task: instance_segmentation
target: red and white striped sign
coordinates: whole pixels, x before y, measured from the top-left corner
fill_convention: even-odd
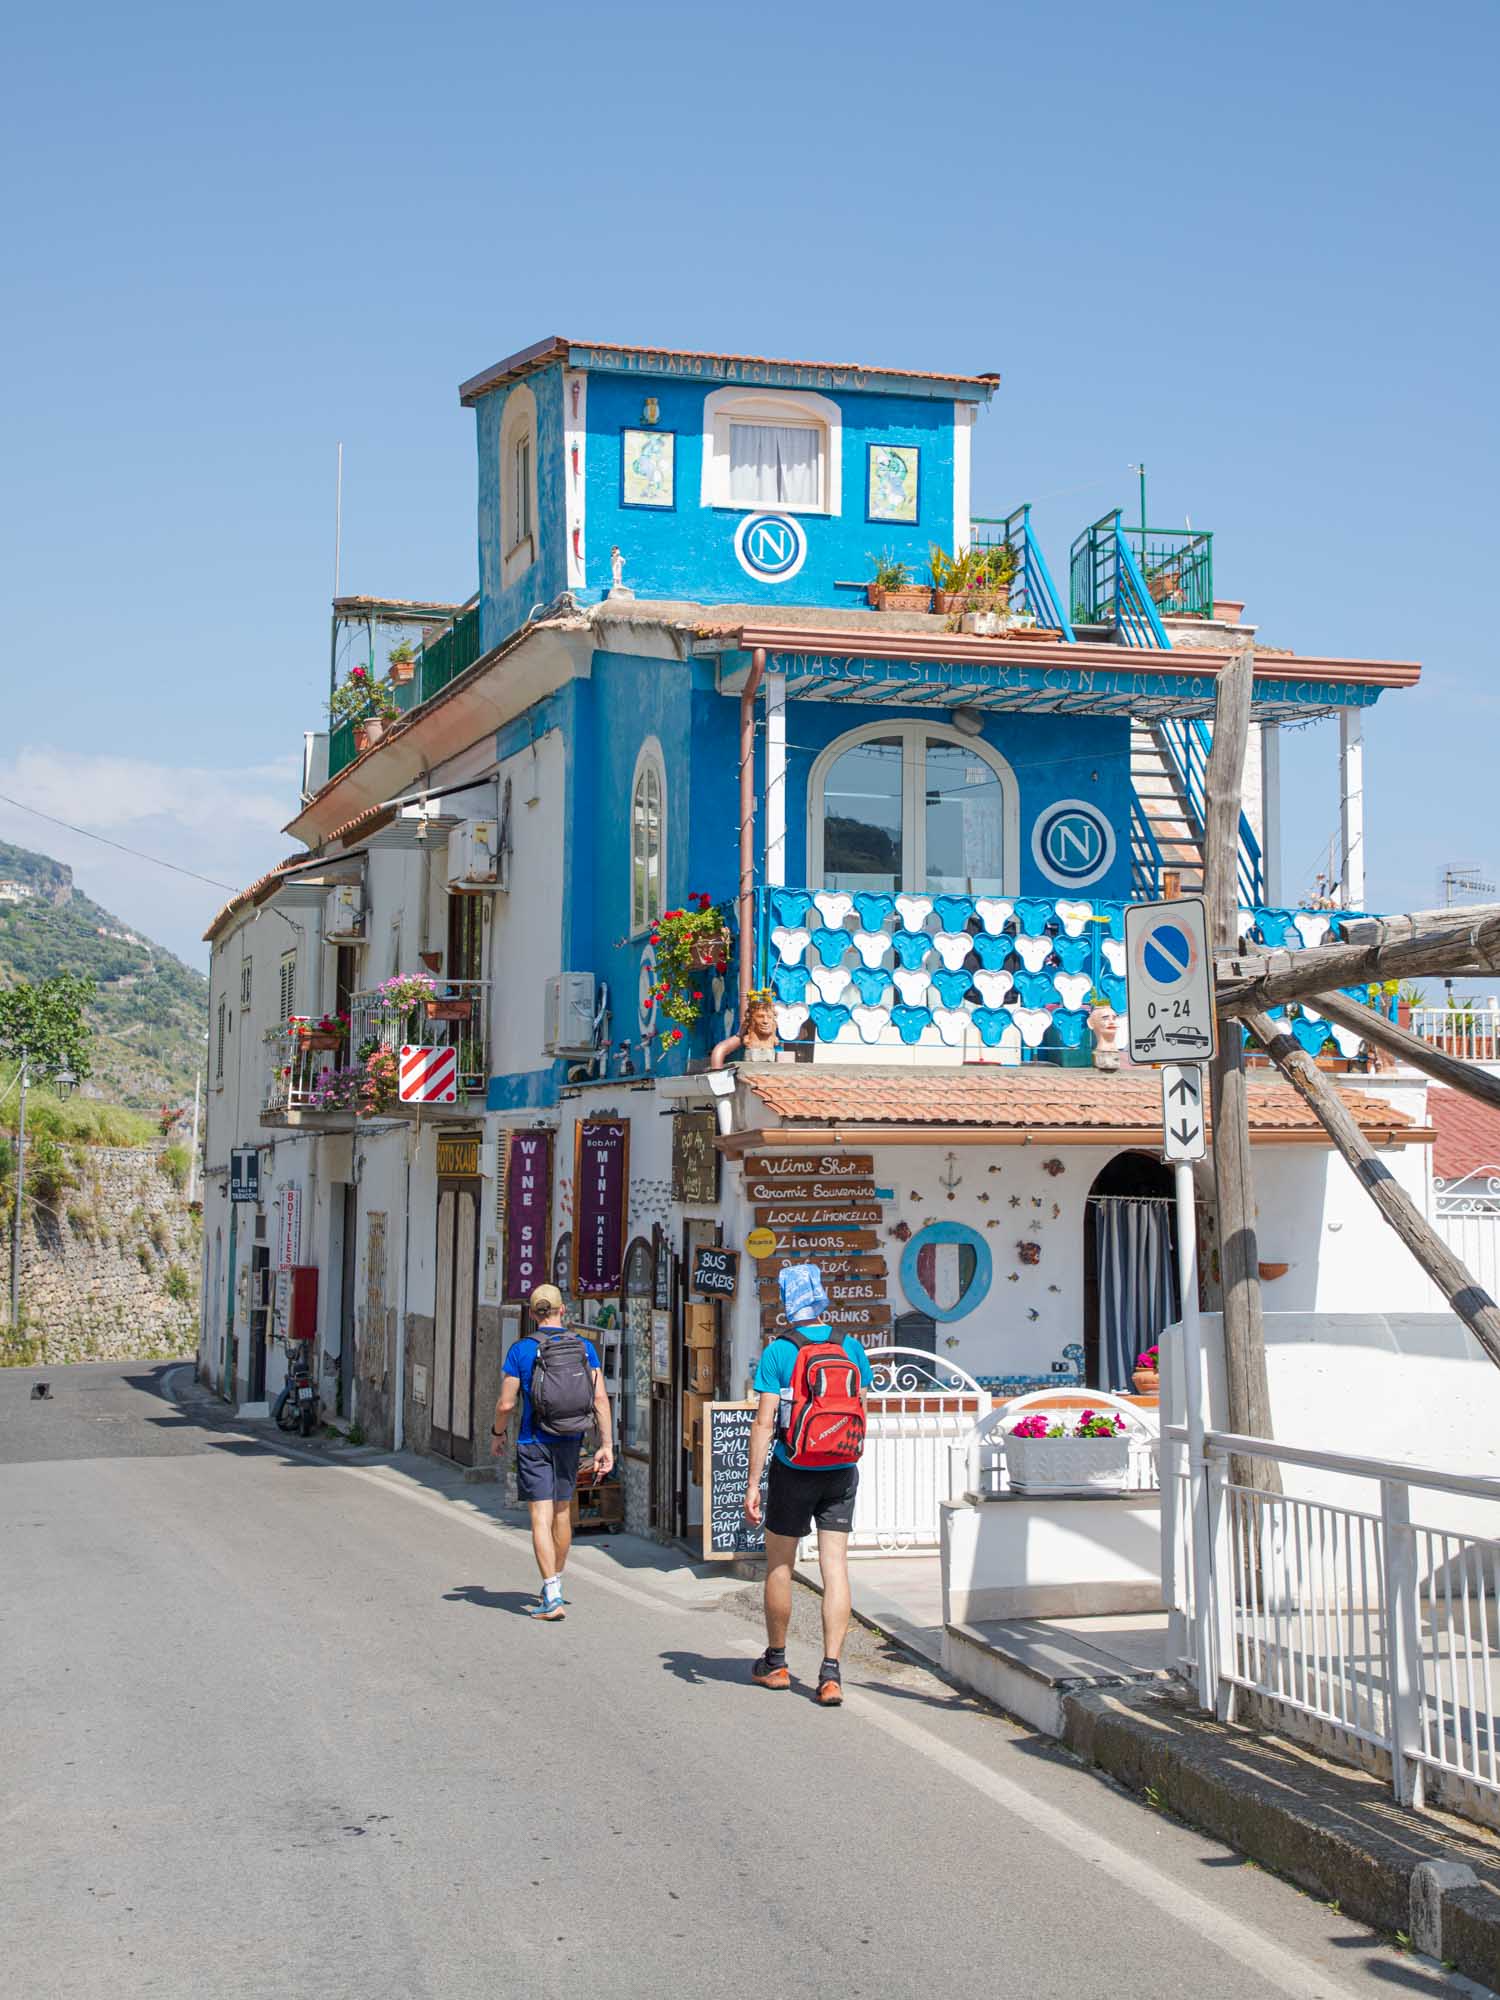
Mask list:
[[[399,1052],[399,1098],[402,1103],[432,1104],[455,1104],[458,1096],[458,1049],[451,1047],[401,1045]]]

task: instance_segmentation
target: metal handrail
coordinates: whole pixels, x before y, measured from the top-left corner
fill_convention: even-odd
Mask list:
[[[1206,777],[1212,745],[1212,727],[1200,717],[1189,720],[1162,716],[1151,725],[1155,741],[1167,761],[1187,811],[1189,827],[1200,844],[1206,839]],[[1242,811],[1239,820],[1238,894],[1241,904],[1253,906],[1261,901],[1265,890],[1262,847],[1247,814]]]
[[[1018,608],[1032,616],[1039,627],[1058,631],[1066,643],[1076,643],[1076,635],[1062,608],[1045,556],[1030,526],[1031,503],[1024,503],[1005,517],[970,517],[974,546],[983,548],[1009,545],[1016,553],[1019,564],[1016,580],[1012,584],[1012,598]],[[988,529],[999,529],[997,536],[978,532]]]
[[[1428,1490],[1443,1491],[1491,1502],[1500,1502],[1500,1477],[1450,1473],[1411,1462],[1328,1452],[1309,1447],[1299,1447],[1235,1433],[1207,1431],[1204,1436],[1205,1453],[1210,1456],[1255,1458],[1374,1480],[1396,1480]],[[1165,1426],[1161,1435],[1175,1443],[1187,1444],[1186,1426]]]

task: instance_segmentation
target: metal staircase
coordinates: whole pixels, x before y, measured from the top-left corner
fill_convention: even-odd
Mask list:
[[[1206,773],[1213,732],[1206,721],[1165,718],[1149,723],[1131,719],[1131,775],[1139,810],[1160,853],[1162,868],[1179,871],[1183,893],[1199,893],[1204,887],[1204,845],[1206,830]],[[1246,813],[1240,815],[1237,894],[1240,905],[1254,908],[1265,899],[1264,871],[1261,844]]]

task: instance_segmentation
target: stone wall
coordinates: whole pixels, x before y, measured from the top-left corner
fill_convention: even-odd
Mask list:
[[[201,1249],[198,1221],[161,1165],[165,1144],[144,1148],[62,1147],[68,1180],[48,1209],[29,1205],[21,1236],[22,1320],[28,1340],[42,1343],[34,1358],[51,1364],[98,1359],[160,1359],[193,1354],[197,1342]],[[0,1263],[8,1280],[11,1214],[8,1201],[0,1221]]]

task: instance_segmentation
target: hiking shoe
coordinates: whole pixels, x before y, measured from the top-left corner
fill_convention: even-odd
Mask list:
[[[824,1706],[837,1706],[843,1703],[843,1694],[840,1674],[836,1668],[830,1674],[826,1662],[821,1673],[817,1693],[818,1704]]]
[[[790,1673],[784,1662],[774,1664],[767,1655],[763,1655],[752,1665],[751,1678],[755,1684],[774,1690],[785,1690],[790,1688]]]
[[[554,1581],[543,1586],[536,1606],[530,1609],[529,1614],[533,1618],[550,1621],[560,1620],[565,1616],[564,1603],[560,1586]]]

